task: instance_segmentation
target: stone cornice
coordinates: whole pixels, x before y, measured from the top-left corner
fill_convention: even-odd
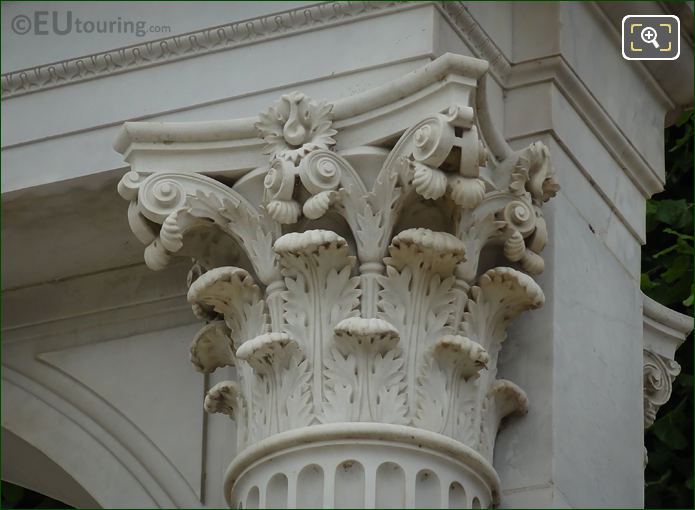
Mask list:
[[[662,190],[663,180],[656,169],[652,169],[561,56],[549,56],[539,62],[512,64],[461,2],[332,2],[313,5],[170,37],[100,53],[15,71],[2,75],[2,98],[4,99],[98,78],[168,63],[209,53],[217,52],[390,13],[399,10],[434,5],[463,40],[467,42],[476,56],[489,62],[491,76],[502,86],[509,89],[543,81],[553,81],[570,101],[646,197]],[[223,139],[252,138],[249,119],[243,119],[236,127],[225,121],[221,121],[214,136],[206,141],[223,143]],[[506,143],[501,136],[487,141],[491,152],[499,159],[504,159],[509,153]],[[126,130],[133,130],[134,139],[142,136],[144,142],[147,128],[144,123],[137,133],[127,124]],[[486,121],[486,109],[479,107],[481,121]],[[481,97],[485,95],[485,82],[480,84]],[[117,144],[119,152],[123,151],[122,136]],[[661,92],[664,101],[669,101]]]
[[[643,158],[561,55],[548,56],[544,59],[512,65],[461,2],[446,2],[434,4],[462,38],[468,42],[476,56],[489,62],[489,75],[505,88],[511,89],[545,81],[552,81],[575,107],[578,112],[644,195],[650,196],[662,190],[664,180]],[[129,149],[155,143],[160,150],[162,143],[186,142],[186,147],[195,148],[188,143],[215,143],[220,150],[233,139],[235,148],[246,145],[251,149],[260,142],[255,136],[253,126],[255,118],[227,121],[177,124],[167,123],[167,133],[163,135],[161,123],[126,123],[115,144],[115,149],[129,159]],[[338,126],[349,117],[355,117],[396,99],[393,83],[335,102],[333,113]],[[416,88],[423,89],[437,80],[432,79],[424,83],[422,76],[442,78],[448,73],[460,72],[465,64],[459,63],[453,55],[446,55],[432,62],[436,69],[424,68],[399,81],[398,87],[405,87],[407,93],[412,95]],[[491,152],[497,159],[504,159],[510,152],[506,142],[499,132],[489,129],[487,142]],[[479,121],[491,126],[486,106],[486,84],[484,78],[479,85],[478,103]],[[382,4],[370,4],[381,13],[401,7],[394,3]],[[362,10],[358,15],[363,16],[375,12]],[[340,23],[332,13],[331,23]],[[237,156],[237,161],[242,162],[248,159]],[[330,14],[326,9],[316,11]],[[247,167],[254,166],[250,160]]]
[[[693,329],[693,318],[675,311],[659,303],[643,294],[643,318],[645,329],[654,334],[647,337],[645,334],[645,349],[652,351],[658,352],[673,359],[676,351]]]
[[[653,83],[655,87],[660,87],[672,105],[673,110],[666,118],[668,126],[676,119],[676,113],[693,106],[693,52],[692,29],[692,10],[688,8],[687,2],[655,2],[633,1],[631,2],[593,2],[596,11],[601,13],[613,32],[617,47],[619,46],[622,18],[626,15],[649,15],[672,14],[679,16],[681,23],[681,55],[678,59],[671,61],[645,61],[635,62],[644,73]]]
[[[360,145],[373,143],[398,135],[416,120],[421,108],[445,110],[450,106],[452,95],[461,94],[461,100],[467,100],[467,96],[479,80],[484,85],[485,62],[473,58],[447,53],[428,64],[397,79],[359,94],[331,102],[334,127],[342,132],[336,148],[340,150]],[[203,172],[210,175],[219,174],[236,178],[255,168],[262,166],[265,160],[260,150],[263,141],[258,138],[254,125],[260,120],[257,116],[241,119],[214,121],[177,123],[145,122],[125,122],[114,144],[115,150],[122,154],[133,170],[145,172],[168,169],[181,170],[180,165],[185,165],[188,170]],[[491,122],[484,95],[480,94],[476,98],[479,113],[478,123],[493,155],[499,160],[509,156],[511,150],[501,134]],[[371,126],[366,130],[361,128],[367,125]]]
[[[226,50],[350,22],[360,19],[381,15],[393,10],[420,7],[419,3],[386,2],[354,2],[341,1],[321,3],[248,19],[102,52],[10,72],[1,76],[2,90],[2,99],[13,97],[98,78],[145,68],[202,55]]]
[[[429,86],[435,84],[450,75],[458,75],[469,78],[473,84],[487,71],[487,63],[464,56],[447,53],[429,64],[398,79],[355,95],[332,102],[332,119],[337,128],[343,128],[354,123],[354,119],[422,92]],[[114,144],[114,149],[124,155],[131,144],[148,143],[166,144],[179,143],[208,143],[248,139],[253,139],[259,143],[255,126],[259,119],[255,116],[241,119],[215,121],[170,123],[152,122],[126,122]]]
[[[645,318],[660,324],[680,334],[685,338],[693,329],[693,318],[675,311],[661,304],[645,295],[643,298],[643,313]]]
[[[417,8],[430,4],[435,6],[444,17],[449,20],[453,28],[472,48],[477,57],[488,60],[491,73],[500,83],[504,82],[513,65],[470,13],[462,2],[397,2],[393,1],[361,2],[339,1],[325,2],[221,25],[92,54],[72,58],[8,72],[0,76],[2,100],[44,90],[163,64],[215,52],[223,51],[288,36],[386,14],[393,11]]]
[[[511,63],[461,2],[445,2],[436,5],[462,39],[467,41],[476,56],[489,62],[491,76],[506,89],[512,89],[550,80],[558,87],[606,148],[621,165],[632,180],[644,195],[648,197],[663,190],[663,179],[645,160],[577,75],[561,54],[553,55],[527,62]],[[671,108],[673,105],[660,88],[655,85],[654,90]],[[648,80],[653,81],[652,76],[647,76]],[[483,90],[479,96],[484,96]],[[480,88],[484,89],[484,83]]]
[[[385,14],[393,11],[410,9],[432,4],[451,22],[454,29],[473,46],[477,55],[490,62],[492,75],[501,82],[511,69],[511,64],[466,8],[459,2],[350,2],[327,2],[248,19],[133,45],[9,72],[1,75],[2,99],[10,98],[72,84],[151,67],[211,53],[233,49],[274,39],[325,28]]]
[[[503,83],[512,68],[511,63],[491,38],[465,7],[462,2],[441,2],[436,4],[438,9],[450,23],[452,27],[462,39],[469,43],[477,57],[488,61],[490,68],[490,72],[498,82]]]

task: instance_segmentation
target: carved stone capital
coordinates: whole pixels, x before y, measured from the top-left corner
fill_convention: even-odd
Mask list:
[[[676,351],[693,329],[693,319],[668,308],[653,300],[647,296],[643,294],[643,399],[644,425],[645,429],[653,425],[660,407],[670,400],[672,389],[672,385],[681,368],[674,358]],[[645,446],[644,451],[644,467],[648,462],[648,453]]]
[[[497,359],[509,325],[519,314],[543,305],[543,292],[530,275],[543,271],[542,250],[548,238],[541,206],[558,191],[547,148],[538,142],[498,160],[487,150],[486,138],[500,139],[487,122],[477,118],[476,85],[483,62],[459,57],[456,100],[440,110],[423,110],[420,118],[401,127],[388,145],[382,132],[372,143],[334,149],[343,142],[341,126],[373,114],[359,112],[352,121],[338,103],[318,103],[299,91],[283,96],[254,122],[258,138],[265,142],[266,162],[231,185],[197,173],[126,173],[118,190],[130,202],[129,223],[145,248],[147,264],[158,270],[174,256],[185,255],[197,260],[189,278],[189,299],[198,317],[209,322],[194,339],[190,357],[196,369],[207,372],[226,365],[236,366],[238,381],[218,384],[207,393],[205,410],[227,414],[237,423],[239,453],[228,472],[226,497],[232,506],[246,505],[259,490],[266,490],[262,477],[309,469],[309,451],[323,470],[340,468],[365,478],[367,486],[374,486],[384,468],[370,460],[369,445],[380,445],[392,452],[389,468],[411,481],[401,504],[412,507],[431,481],[463,492],[483,506],[495,505],[500,487],[492,466],[494,442],[503,417],[527,412],[527,395],[511,381],[497,380]],[[371,117],[414,116],[403,104],[402,91],[412,89],[413,77],[366,96],[372,104],[390,104]],[[487,258],[496,252],[510,264],[480,272],[483,249]],[[333,506],[330,472],[320,495],[323,506]],[[292,478],[294,496],[307,489],[301,474]],[[370,494],[355,495],[352,506],[369,505]],[[225,236],[234,247],[228,254],[216,248]],[[416,78],[426,82],[434,63]],[[426,506],[439,506],[442,491]],[[273,465],[262,462],[274,455]]]
[[[672,384],[676,377],[680,372],[681,367],[677,362],[655,353],[644,350],[644,364],[643,373],[644,395],[644,427],[647,428],[651,426],[655,420],[659,408],[669,400],[672,392]]]
[[[680,372],[680,365],[674,360],[676,351],[693,329],[693,319],[670,309],[643,295],[643,355],[644,427],[648,428],[654,423],[659,408],[669,400],[671,395],[673,382]]]

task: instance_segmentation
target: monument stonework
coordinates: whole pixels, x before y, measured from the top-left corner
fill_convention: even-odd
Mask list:
[[[692,321],[640,293],[640,245],[645,242],[645,201],[664,187],[663,127],[692,102],[692,39],[683,34],[680,59],[660,65],[622,59],[619,27],[624,14],[659,13],[670,6],[658,3],[293,2],[220,4],[206,27],[181,28],[181,35],[108,49],[85,58],[67,45],[60,63],[41,62],[32,68],[2,69],[3,120],[30,119],[3,133],[3,477],[80,507],[382,508],[643,507],[644,429],[652,424],[679,372],[674,353],[692,329]],[[64,115],[64,104],[76,105],[80,115]]]

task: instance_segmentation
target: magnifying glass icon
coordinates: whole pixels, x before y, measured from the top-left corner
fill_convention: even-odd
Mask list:
[[[647,44],[651,44],[658,49],[659,45],[657,41],[657,31],[652,27],[647,27],[643,28],[640,34],[641,39]]]

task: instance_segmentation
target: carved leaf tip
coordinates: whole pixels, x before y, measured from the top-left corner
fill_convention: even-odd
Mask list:
[[[226,414],[234,419],[244,404],[243,397],[239,385],[233,381],[223,381],[213,386],[208,392],[204,401],[204,407],[205,411],[212,414],[217,413]]]
[[[310,254],[319,250],[319,248],[327,248],[333,246],[337,248],[347,248],[347,241],[333,231],[323,230],[309,230],[304,232],[294,232],[286,234],[281,237],[275,242],[274,249],[278,254]]]
[[[465,260],[465,244],[458,238],[448,233],[438,232],[423,228],[413,228],[402,231],[394,237],[389,248],[391,257],[388,263],[399,268],[419,259],[433,267],[452,268],[456,264]]]
[[[528,398],[526,394],[520,387],[508,380],[500,379],[495,382],[490,390],[489,395],[493,400],[497,410],[497,415],[499,420],[514,413],[522,415],[528,413]]]
[[[518,158],[513,170],[512,180],[509,187],[518,193],[525,190],[529,192],[536,203],[540,204],[553,198],[560,189],[550,162],[550,152],[547,146],[538,140],[517,153]]]
[[[292,339],[285,333],[272,332],[263,334],[243,343],[237,350],[236,354],[237,358],[246,361],[259,373],[265,373],[272,369],[274,364],[281,364],[299,349],[297,342]]]
[[[215,321],[202,327],[196,335],[190,347],[190,361],[198,372],[207,373],[213,372],[218,368],[234,365],[234,357],[233,346],[229,330],[223,321]]]
[[[349,317],[336,325],[335,330],[336,337],[343,342],[341,343],[353,342],[363,345],[369,344],[373,346],[378,350],[387,351],[393,348],[398,344],[400,337],[398,330],[390,323],[382,319],[374,318]]]
[[[187,296],[188,303],[195,303],[204,302],[210,299],[224,299],[220,291],[225,284],[230,284],[237,288],[237,292],[247,290],[254,292],[260,292],[252,277],[245,269],[231,266],[225,266],[210,270],[199,276],[190,286]],[[230,300],[236,296],[233,293],[226,297]]]
[[[444,361],[448,361],[456,366],[458,372],[464,379],[468,379],[478,374],[480,370],[486,368],[489,361],[489,356],[486,350],[479,344],[466,337],[457,335],[445,335],[438,340],[434,346],[434,352],[437,357]]]
[[[510,297],[506,300],[510,305],[513,304],[521,308],[514,316],[526,309],[536,309],[542,306],[545,302],[545,298],[543,292],[538,284],[528,275],[520,271],[507,267],[498,267],[486,271],[480,278],[478,285],[483,291],[497,287],[506,290],[506,295]]]

